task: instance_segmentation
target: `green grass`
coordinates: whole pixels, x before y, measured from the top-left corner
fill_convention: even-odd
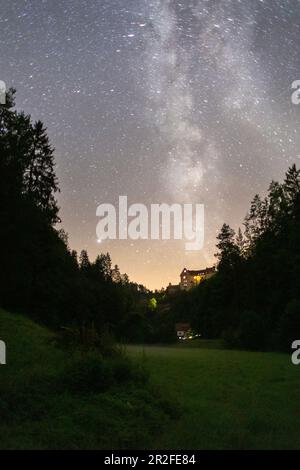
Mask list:
[[[7,365],[0,365],[0,449],[105,449],[144,448],[163,428],[163,423],[167,426],[171,421],[172,410],[168,401],[154,389],[151,383],[131,380],[126,380],[111,386],[103,392],[96,391],[93,387],[100,384],[83,369],[76,370],[81,360],[86,361],[83,365],[98,366],[93,356],[91,361],[80,353],[63,350],[57,346],[56,336],[47,329],[37,325],[23,316],[10,314],[0,310],[0,339],[6,342],[7,352]],[[87,391],[83,381],[87,378],[92,379],[91,390]],[[119,367],[118,373],[121,377],[123,369]]]
[[[154,382],[165,394],[181,403],[183,411],[176,421],[155,440],[148,443],[148,448],[163,449],[300,449],[300,435],[297,431],[300,427],[300,368],[291,364],[290,356],[282,354],[194,348],[129,346],[128,351],[134,358],[143,355],[146,359],[146,365],[150,369]]]
[[[211,349],[224,349],[224,344],[223,340],[209,340],[197,338],[197,339],[181,341],[174,343],[174,347],[181,348],[192,348]]]
[[[141,364],[150,371],[151,381],[125,380],[111,385],[103,391],[96,389],[99,383],[83,369],[78,369],[83,354],[60,349],[55,335],[48,330],[19,315],[14,315],[0,310],[0,339],[5,341],[7,346],[7,365],[0,366],[0,449],[7,449],[182,449],[300,449],[300,366],[292,366],[289,355],[222,350],[219,343],[199,341],[171,347],[142,346],[129,346],[127,350],[134,363]],[[97,363],[93,357],[82,363],[91,366],[90,371],[97,373]],[[87,379],[91,379],[91,387],[79,381]],[[119,372],[121,377],[124,370],[121,365]]]

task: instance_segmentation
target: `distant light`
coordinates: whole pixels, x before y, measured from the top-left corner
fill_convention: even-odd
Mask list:
[[[101,239],[97,239],[97,243],[99,244],[103,242],[102,241]]]

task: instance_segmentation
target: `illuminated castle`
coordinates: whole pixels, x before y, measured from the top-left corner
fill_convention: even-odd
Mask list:
[[[188,290],[194,287],[210,277],[215,273],[215,267],[210,267],[212,268],[208,268],[199,270],[188,270],[184,268],[180,275],[181,280],[179,285],[181,290]]]

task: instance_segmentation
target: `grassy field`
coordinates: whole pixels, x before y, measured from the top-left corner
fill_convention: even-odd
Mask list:
[[[288,355],[272,353],[260,353],[213,349],[166,347],[146,347],[130,346],[127,351],[134,357],[143,357],[156,385],[168,396],[181,404],[182,410],[176,422],[149,444],[149,448],[160,449],[300,449],[300,435],[298,431],[300,424],[300,366],[293,366]]]
[[[221,350],[220,343],[197,342],[173,347],[147,347],[131,346],[127,348],[131,361],[150,372],[150,381],[137,381],[124,376],[124,367],[118,368],[124,378],[101,390],[103,377],[109,378],[98,365],[98,356],[82,363],[82,353],[62,349],[57,343],[57,338],[48,330],[19,315],[14,315],[0,310],[0,339],[5,341],[7,346],[7,365],[0,365],[0,449],[9,449],[201,449],[300,449],[300,437],[298,430],[300,423],[300,366],[293,366],[288,355]]]
[[[102,377],[96,377],[103,372],[95,364],[94,358],[82,361],[82,353],[64,350],[57,346],[55,334],[20,315],[14,315],[0,310],[0,339],[5,341],[7,349],[7,364],[0,366],[0,449],[106,449],[143,448],[166,426],[171,425],[173,410],[168,400],[147,382],[141,382],[124,378],[101,391]],[[118,370],[118,375],[127,371],[122,362]]]

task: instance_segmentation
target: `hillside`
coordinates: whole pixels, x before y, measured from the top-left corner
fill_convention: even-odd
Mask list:
[[[162,427],[162,422],[169,423],[170,406],[149,383],[140,365],[134,366],[123,357],[103,361],[96,353],[90,354],[64,350],[58,346],[56,336],[48,330],[34,323],[25,317],[0,310],[0,339],[5,341],[7,349],[7,364],[0,366],[0,416],[1,449],[98,449],[137,448],[145,446]]]

